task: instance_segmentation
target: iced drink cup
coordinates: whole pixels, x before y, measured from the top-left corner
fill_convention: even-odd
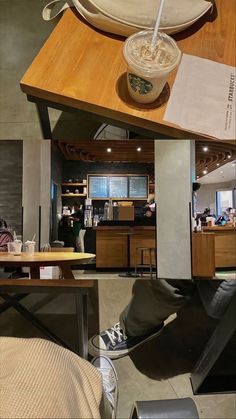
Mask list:
[[[161,93],[164,87],[170,73],[176,68],[180,61],[181,53],[175,41],[169,36],[163,33],[158,33],[156,44],[152,48],[151,45],[153,31],[142,31],[130,36],[125,42],[123,52],[128,67],[127,72],[127,81],[129,94],[134,100],[140,103],[151,103],[155,101]]]
[[[34,255],[35,251],[35,247],[36,243],[35,241],[26,241],[25,244],[26,252],[31,255]]]
[[[22,248],[22,244],[21,240],[15,240],[15,241],[7,243],[8,251],[8,253],[16,255],[20,255],[21,253]]]

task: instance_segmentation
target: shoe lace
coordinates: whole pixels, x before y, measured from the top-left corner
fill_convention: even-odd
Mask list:
[[[127,337],[123,331],[120,326],[120,324],[119,322],[114,325],[114,326],[107,330],[106,329],[106,333],[113,346],[117,343],[115,342],[118,341],[119,343],[125,340],[127,340]]]

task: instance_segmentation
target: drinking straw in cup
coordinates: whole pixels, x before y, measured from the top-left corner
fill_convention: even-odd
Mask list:
[[[124,44],[123,54],[128,67],[127,72],[127,79],[128,91],[130,95],[136,102],[143,103],[151,103],[155,101],[161,93],[166,83],[169,74],[176,68],[180,61],[181,53],[174,39],[164,33],[158,31],[160,22],[161,14],[163,8],[164,0],[161,1],[154,30],[147,30],[136,33],[127,38]]]

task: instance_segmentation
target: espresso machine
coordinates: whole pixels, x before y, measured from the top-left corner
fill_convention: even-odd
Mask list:
[[[93,210],[92,201],[91,199],[87,199],[85,200],[84,217],[84,227],[92,227],[93,223]]]

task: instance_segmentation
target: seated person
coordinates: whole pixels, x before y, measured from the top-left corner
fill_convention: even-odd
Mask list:
[[[92,356],[101,355],[107,356],[112,359],[119,358],[125,356],[142,344],[160,335],[164,328],[164,322],[170,315],[178,312],[193,295],[197,286],[197,288],[204,306],[211,317],[220,318],[224,313],[232,297],[236,291],[236,280],[224,281],[203,281],[181,280],[136,280],[133,287],[131,300],[129,304],[120,315],[119,321],[113,326],[102,332],[98,335],[93,336],[89,341],[89,352]]]
[[[102,418],[111,419],[115,417],[118,395],[118,385],[116,371],[110,359],[103,357],[98,357],[89,362],[81,358],[76,354],[47,340],[35,338],[26,339],[11,337],[0,337],[0,418],[68,418],[83,419]]]
[[[228,207],[223,213],[224,220],[227,222],[230,221],[231,216],[231,212],[233,209],[232,207]]]
[[[7,244],[8,243],[13,241],[13,237],[10,231],[8,230],[6,221],[2,218],[0,218],[0,252],[6,252],[8,251]]]
[[[220,225],[224,225],[232,219],[231,214],[232,209],[233,208],[229,207],[224,211],[223,210],[223,214],[218,217],[215,222],[215,224]]]

